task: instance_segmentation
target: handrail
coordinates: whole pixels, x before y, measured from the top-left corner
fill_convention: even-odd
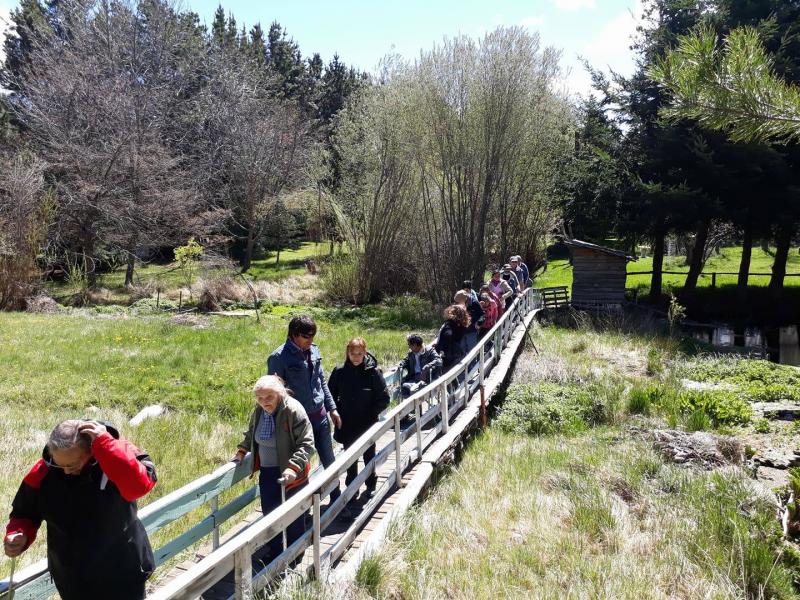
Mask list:
[[[395,452],[397,462],[395,472],[376,497],[379,502],[394,484],[401,482],[403,467],[420,458],[423,451],[439,433],[447,432],[450,419],[478,386],[478,381],[470,386],[470,378],[478,373],[482,384],[483,377],[496,363],[497,349],[505,348],[509,335],[533,305],[541,301],[541,290],[527,289],[504,313],[476,346],[456,365],[437,379],[396,406],[387,409],[381,420],[364,433],[351,448],[339,454],[334,463],[327,468],[315,471],[307,487],[248,529],[250,537],[261,545],[270,539],[274,525],[291,521],[313,506],[313,495],[324,497],[337,485],[341,473],[360,458],[365,449],[393,428],[396,432],[394,441],[376,453],[376,458],[366,465],[357,478],[328,509],[322,519],[324,525],[330,522],[353,496],[366,477],[385,461],[398,444],[413,435],[417,436],[415,455],[401,459],[400,452]],[[241,464],[227,463],[209,474],[197,479],[142,508],[138,514],[150,536],[182,516],[210,501],[211,514],[153,552],[158,566],[206,536],[212,536],[214,550],[219,546],[219,526],[257,499],[257,485],[249,486],[244,492],[222,507],[218,507],[218,497],[250,474],[252,457],[248,454]],[[44,558],[14,575],[15,600],[40,600],[56,593]],[[266,576],[304,551],[310,542],[301,547],[296,543],[268,567],[270,573],[259,573],[261,583],[266,582]],[[399,396],[402,374],[398,368],[385,374],[386,384],[391,387],[393,398]],[[437,417],[441,419],[434,429],[426,432],[427,440],[423,442],[421,428]],[[413,414],[416,418],[414,426],[401,431],[400,420]],[[5,579],[0,582],[0,600],[7,596],[9,581]],[[446,388],[464,375],[463,386],[450,393]],[[241,543],[232,545],[228,542],[225,556],[229,557],[234,546],[241,552]],[[159,589],[153,598],[169,598],[177,596],[163,595]],[[423,413],[421,407],[425,402],[430,407]],[[218,552],[212,552],[199,566]],[[234,568],[230,566],[220,577]],[[307,535],[297,542],[306,540]]]
[[[421,402],[437,398],[439,403],[428,410],[438,412],[441,419],[436,431],[446,432],[450,419],[460,407],[466,405],[471,392],[481,385],[486,374],[497,361],[498,351],[504,349],[516,326],[540,301],[540,294],[529,289],[518,298],[474,348],[456,365],[427,386],[389,410],[384,420],[374,424],[348,449],[340,453],[332,463],[291,498],[149,596],[150,600],[197,597],[229,573],[234,571],[236,584],[234,599],[251,597],[252,593],[260,589],[283,567],[304,553],[309,546],[314,546],[314,572],[319,577],[322,573],[323,557],[319,547],[323,520],[319,510],[320,502],[339,481],[340,476],[351,465],[357,462],[366,449],[391,430],[395,431],[394,439],[378,452],[386,457],[394,451],[396,461],[395,470],[373,500],[377,503],[386,496],[394,485],[402,486],[403,467],[420,458],[425,446],[420,437],[422,425],[421,419],[415,419],[414,425],[403,431],[401,420],[413,413],[418,416]],[[251,555],[313,506],[313,527],[257,574],[252,574]],[[376,469],[377,455],[329,507],[324,515],[331,520],[356,493],[364,478]],[[404,433],[411,428],[417,436],[417,447],[403,458],[401,444]],[[328,564],[333,560],[330,550],[326,552]],[[491,353],[490,360],[486,360],[486,353]],[[429,437],[428,445],[434,440]]]

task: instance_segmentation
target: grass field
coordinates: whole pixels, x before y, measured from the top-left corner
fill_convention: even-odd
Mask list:
[[[738,272],[741,255],[741,247],[724,247],[719,254],[711,257],[707,262],[703,270],[708,275],[702,275],[698,281],[698,287],[709,287],[712,281],[711,272]],[[550,260],[547,270],[535,280],[534,287],[562,286],[572,286],[572,270],[567,259]],[[750,273],[771,273],[773,256],[764,252],[760,247],[753,247]],[[627,278],[626,288],[638,288],[640,294],[648,293],[650,284],[651,275],[634,275]],[[688,273],[688,266],[684,266],[685,256],[665,257],[663,269],[667,271],[678,271]],[[627,263],[627,272],[646,272],[652,270],[652,256]],[[685,280],[685,276],[677,275],[663,275],[664,292],[681,288]],[[800,254],[796,251],[791,251],[787,265],[787,273],[800,273]],[[717,287],[735,286],[737,282],[737,275],[717,275]],[[749,285],[753,287],[763,287],[768,285],[770,277],[766,276],[750,276]],[[800,277],[786,277],[785,286],[800,287]]]
[[[344,312],[304,307],[277,307],[257,324],[253,318],[237,319],[214,317],[197,321],[197,326],[173,324],[167,316],[136,317],[127,312],[108,314],[87,309],[61,314],[0,313],[0,345],[3,349],[3,367],[0,371],[0,403],[5,409],[0,425],[0,506],[9,507],[21,478],[40,455],[52,426],[64,418],[106,418],[119,426],[123,434],[152,455],[159,471],[159,485],[142,501],[143,505],[210,471],[230,459],[252,408],[251,390],[254,382],[264,372],[267,355],[285,340],[288,319],[294,311],[311,310],[317,319],[319,332],[315,342],[320,345],[327,373],[344,358],[345,345],[351,337],[364,336],[382,366],[391,367],[406,353],[407,307],[401,301],[356,318]],[[145,420],[139,427],[127,426],[128,419],[144,406],[160,403],[169,409],[165,416]],[[45,544],[39,542],[24,555],[23,566],[44,556]],[[184,527],[200,513],[175,523],[165,535]],[[435,323],[433,315],[412,325]],[[0,576],[8,573],[9,563],[2,561]]]
[[[494,423],[471,443],[458,466],[446,474],[429,496],[391,529],[386,547],[362,564],[347,598],[436,598],[748,598],[797,599],[800,595],[793,581],[800,582],[800,563],[781,542],[781,531],[771,500],[755,489],[747,471],[733,466],[710,472],[666,463],[641,432],[665,425],[654,413],[644,417],[630,400],[631,390],[648,382],[661,388],[675,385],[669,372],[671,360],[678,357],[676,341],[617,330],[576,330],[550,327],[536,334],[539,353],[526,352],[519,358],[506,401]],[[507,430],[503,416],[514,390],[540,385],[555,392],[571,387],[591,390],[590,411],[600,425],[572,427],[551,398],[541,411],[559,434],[527,435]],[[322,589],[325,598],[342,598],[340,590]]]

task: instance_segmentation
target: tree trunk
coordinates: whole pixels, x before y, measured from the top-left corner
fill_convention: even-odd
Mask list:
[[[651,285],[649,298],[651,302],[655,302],[659,300],[662,294],[664,248],[665,242],[665,233],[658,232],[655,237],[653,247],[653,254],[652,258],[653,272],[651,278]]]
[[[776,241],[775,259],[772,268],[772,276],[770,280],[769,287],[770,292],[774,294],[779,294],[783,288],[787,262],[791,244],[791,240],[794,224],[783,224],[779,229]]]
[[[255,241],[252,229],[248,229],[245,248],[245,252],[242,260],[241,267],[241,272],[246,272],[250,269],[253,254]]]
[[[135,254],[129,250],[128,255],[125,279],[125,287],[129,287],[133,285],[133,278],[135,266]]]
[[[277,250],[276,257],[276,264],[275,262],[276,268],[279,264],[280,260],[280,250]]]
[[[334,256],[334,243],[335,243],[333,238],[331,238],[330,241],[329,256],[332,257]]]
[[[704,219],[699,225],[691,253],[691,260],[689,266],[689,271],[683,288],[684,292],[691,292],[695,290],[697,286],[697,282],[703,267],[704,261],[703,262],[704,251],[708,236],[710,222]]]
[[[748,222],[745,226],[742,247],[742,256],[739,269],[737,285],[740,292],[746,291],[748,284],[753,242],[753,229],[751,224],[748,219]]]
[[[770,242],[769,238],[766,237],[761,239],[760,247],[764,253],[769,255],[770,253],[769,240]]]

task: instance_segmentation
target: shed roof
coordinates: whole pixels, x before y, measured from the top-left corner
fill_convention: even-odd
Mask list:
[[[570,240],[565,240],[564,242],[567,246],[571,246],[599,252],[626,259],[628,261],[633,261],[637,260],[637,257],[629,255],[626,252],[601,246],[587,242],[575,239]]]

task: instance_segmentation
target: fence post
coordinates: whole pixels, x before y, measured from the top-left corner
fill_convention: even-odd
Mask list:
[[[398,488],[403,488],[402,473],[402,456],[401,452],[402,448],[401,433],[400,418],[399,413],[394,415],[395,450],[395,460],[396,482]]]
[[[321,581],[322,579],[320,552],[321,532],[320,509],[320,494],[318,493],[313,495],[313,553],[314,573],[317,581]]]
[[[422,460],[421,459],[423,450],[422,440],[421,409],[420,404],[421,402],[419,398],[415,398],[414,403],[414,409],[416,428],[416,437],[418,453],[418,459]]]
[[[234,556],[234,567],[235,589],[234,596],[236,600],[253,600],[253,594],[252,581],[251,544],[245,544],[242,548],[237,551]]]
[[[219,526],[217,522],[216,514],[219,508],[219,501],[218,497],[214,497],[211,501],[211,505],[212,515],[214,519],[214,527],[212,531],[212,549],[215,550],[219,547],[220,543],[219,532]]]
[[[442,423],[442,433],[447,433],[449,428],[449,408],[448,404],[449,400],[449,394],[447,389],[448,385],[447,383],[442,383],[440,392],[439,393],[440,407]]]
[[[480,415],[481,425],[485,428],[487,418],[484,383],[485,375],[485,346],[482,342],[480,353],[479,372],[480,407]]]
[[[717,278],[717,274],[716,272],[712,272],[712,279],[711,286],[712,288],[716,288]]]

